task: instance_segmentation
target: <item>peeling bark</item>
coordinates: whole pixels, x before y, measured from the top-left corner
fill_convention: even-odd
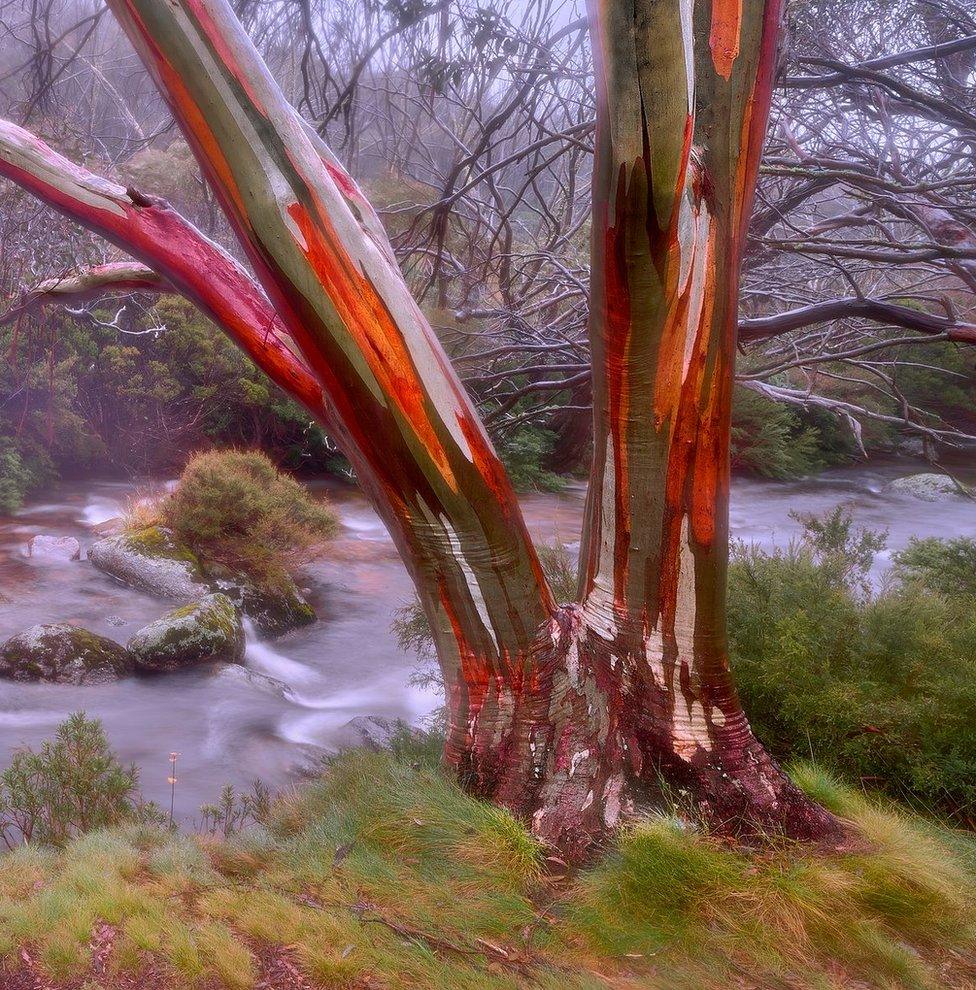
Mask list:
[[[636,9],[610,0],[592,0],[598,107],[592,260],[591,340],[593,351],[595,448],[581,560],[581,602],[591,662],[618,672],[627,753],[637,778],[657,774],[685,789],[717,826],[732,830],[771,829],[804,838],[838,835],[837,822],[802,796],[754,738],[738,700],[729,667],[726,624],[731,407],[740,262],[766,126],[781,12],[779,0],[638,3]]]
[[[7,311],[0,316],[0,326],[12,323],[27,313],[49,304],[74,304],[95,299],[112,292],[144,291],[153,293],[174,292],[173,287],[162,277],[146,266],[129,262],[117,262],[95,266],[84,271],[70,273],[43,281],[20,294]]]
[[[445,758],[472,792],[499,802],[531,821],[534,832],[575,858],[582,857],[634,801],[666,784],[683,790],[716,827],[735,833],[782,832],[800,839],[837,838],[839,823],[801,794],[755,740],[738,700],[729,667],[725,625],[728,554],[729,439],[740,261],[767,120],[781,0],[636,0],[591,0],[598,90],[591,313],[595,450],[582,545],[579,604],[555,607],[511,486],[464,389],[403,280],[379,219],[354,182],[283,97],[225,0],[108,0],[175,115],[250,262],[255,278],[159,201],[123,189],[74,166],[13,125],[0,124],[0,172],[129,251],[208,312],[278,382],[318,416],[343,448],[402,553],[432,627],[446,686],[449,721]]]

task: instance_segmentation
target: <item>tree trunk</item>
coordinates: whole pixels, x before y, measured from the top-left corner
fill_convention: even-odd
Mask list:
[[[726,628],[731,409],[740,260],[752,203],[774,76],[780,1],[715,0],[692,4],[639,0],[636,7],[609,0],[590,0],[598,90],[591,295],[595,445],[581,560],[581,615],[591,665],[616,672],[622,743],[633,772],[647,784],[655,773],[690,796],[720,828],[776,830],[801,838],[836,837],[839,826],[828,814],[805,799],[754,738],[737,697],[730,672]]]
[[[165,206],[79,176],[74,166],[37,155],[33,173],[0,145],[7,174],[78,220],[112,237],[206,309],[256,360],[287,363],[356,469],[362,487],[390,528],[429,618],[444,675],[449,721],[445,758],[471,791],[505,805],[532,822],[535,832],[574,857],[582,856],[640,796],[674,788],[726,832],[781,831],[800,839],[836,838],[840,825],[800,793],[754,739],[736,695],[729,669],[725,624],[728,541],[729,435],[739,267],[767,119],[781,1],[592,0],[598,117],[594,197],[592,307],[594,457],[582,546],[579,604],[554,604],[509,481],[467,396],[402,278],[379,220],[360,190],[284,99],[225,0],[108,0],[171,107],[247,254],[263,292],[224,251],[207,252]],[[252,316],[212,282],[215,272],[229,275]],[[269,333],[275,343],[271,361],[259,345]],[[180,260],[192,242],[194,265]]]

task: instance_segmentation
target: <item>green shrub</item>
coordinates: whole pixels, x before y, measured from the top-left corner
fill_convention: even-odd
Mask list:
[[[211,836],[220,835],[226,838],[243,830],[250,824],[259,823],[269,814],[272,800],[270,790],[259,780],[255,780],[250,792],[239,793],[233,785],[227,784],[223,787],[216,802],[205,804],[200,807],[200,831]]]
[[[906,549],[894,555],[896,572],[903,581],[916,583],[931,591],[951,596],[965,596],[976,597],[976,539],[960,538],[945,540],[930,538],[921,539],[913,538]]]
[[[0,513],[11,513],[17,510],[32,487],[32,474],[24,463],[19,451],[10,438],[0,438]]]
[[[565,488],[565,479],[545,466],[552,453],[556,437],[551,431],[532,426],[524,426],[499,442],[499,455],[516,490],[522,492],[542,491],[559,492]]]
[[[10,766],[0,774],[0,836],[9,849],[23,841],[30,844],[62,845],[72,837],[153,814],[152,806],[141,807],[138,798],[138,773],[136,767],[124,768],[109,747],[101,722],[80,712],[71,715],[58,726],[54,741],[44,741],[38,751],[26,747],[14,753]]]
[[[759,738],[781,759],[812,757],[849,780],[948,811],[970,821],[976,811],[976,618],[971,597],[957,592],[966,580],[954,581],[952,595],[914,582],[885,581],[876,593],[866,584],[866,574],[883,542],[882,535],[853,531],[849,518],[835,514],[822,520],[809,520],[804,538],[772,553],[741,544],[734,548],[729,587],[729,626],[732,660],[743,703]],[[937,549],[926,541],[928,560],[938,559]],[[942,544],[938,552],[951,554],[950,545]]]
[[[339,525],[336,514],[327,504],[315,500],[301,484],[278,471],[266,456],[256,451],[212,451],[196,455],[188,463],[173,494],[162,503],[162,520],[180,539],[210,561],[216,561],[234,571],[246,573],[260,584],[273,586],[282,580],[289,565],[303,559],[335,534]]]
[[[731,440],[731,456],[733,469],[766,477],[784,479],[801,477],[850,460],[857,450],[850,432],[836,417],[817,409],[799,409],[784,405],[739,384],[734,389]]]
[[[44,451],[26,441],[0,435],[0,513],[9,514],[19,509],[28,496],[57,475],[54,467]]]
[[[14,437],[24,463],[33,466],[40,451],[64,474],[117,469],[150,474],[169,472],[182,463],[188,451],[216,445],[257,445],[290,467],[325,470],[336,457],[336,450],[306,410],[282,393],[233,342],[186,300],[172,296],[160,298],[151,308],[129,307],[121,318],[122,329],[142,332],[122,336],[114,326],[100,326],[52,307],[44,315],[42,332],[23,327],[16,348],[16,359],[0,363],[0,392],[6,400],[0,408],[0,434]],[[12,346],[12,328],[0,328],[0,351],[7,354]],[[96,313],[107,325],[117,317],[114,310]]]

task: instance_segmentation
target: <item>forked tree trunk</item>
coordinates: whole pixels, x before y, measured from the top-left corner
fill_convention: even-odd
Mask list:
[[[780,0],[591,0],[599,95],[594,201],[592,314],[595,450],[582,550],[579,604],[554,604],[507,478],[459,381],[404,282],[378,219],[359,189],[285,101],[225,0],[108,0],[170,105],[233,226],[264,291],[252,283],[245,294],[263,301],[259,319],[282,342],[304,387],[314,384],[305,404],[334,432],[398,544],[431,623],[445,679],[449,720],[446,759],[469,789],[531,819],[535,832],[573,856],[582,855],[642,791],[679,787],[721,828],[737,831],[773,830],[804,839],[838,836],[835,819],[803,797],[753,738],[729,673],[725,628],[725,588],[728,553],[729,426],[739,265],[766,123],[775,59]],[[69,190],[50,164],[12,168],[0,134],[0,169],[49,202],[125,246],[204,308],[261,363],[259,326],[223,316],[221,293],[181,268],[172,248],[188,242],[186,227],[170,222],[158,235],[175,243],[146,247],[146,218],[113,192],[114,207],[91,206],[91,184]]]

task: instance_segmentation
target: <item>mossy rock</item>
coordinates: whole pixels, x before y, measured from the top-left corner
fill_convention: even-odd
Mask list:
[[[42,682],[81,685],[102,683],[115,680],[132,672],[134,665],[133,657],[125,648],[112,640],[89,631],[66,623],[36,625],[9,639],[0,648],[0,677],[23,682]]]
[[[104,538],[89,547],[88,559],[94,566],[129,586],[155,595],[180,601],[194,601],[212,592],[224,593],[252,622],[262,637],[275,637],[295,628],[313,623],[317,618],[315,612],[288,575],[282,571],[266,586],[257,584],[246,575],[234,572],[219,563],[200,556],[176,538],[172,531],[162,526],[151,526]]]
[[[226,595],[218,593],[208,595],[199,601],[173,610],[137,632],[127,644],[138,669],[150,672],[165,672],[183,669],[206,663],[243,663],[245,640],[240,611]]]
[[[294,629],[314,623],[317,617],[315,611],[302,595],[298,588],[290,578],[280,578],[272,588],[261,587],[248,582],[246,578],[216,580],[216,587],[230,598],[252,623],[260,636],[267,638],[274,638]]]
[[[206,584],[199,560],[193,552],[177,541],[171,531],[161,526],[151,526],[100,539],[88,549],[88,560],[97,568],[129,586],[166,598],[189,601],[206,594],[210,590]]]

